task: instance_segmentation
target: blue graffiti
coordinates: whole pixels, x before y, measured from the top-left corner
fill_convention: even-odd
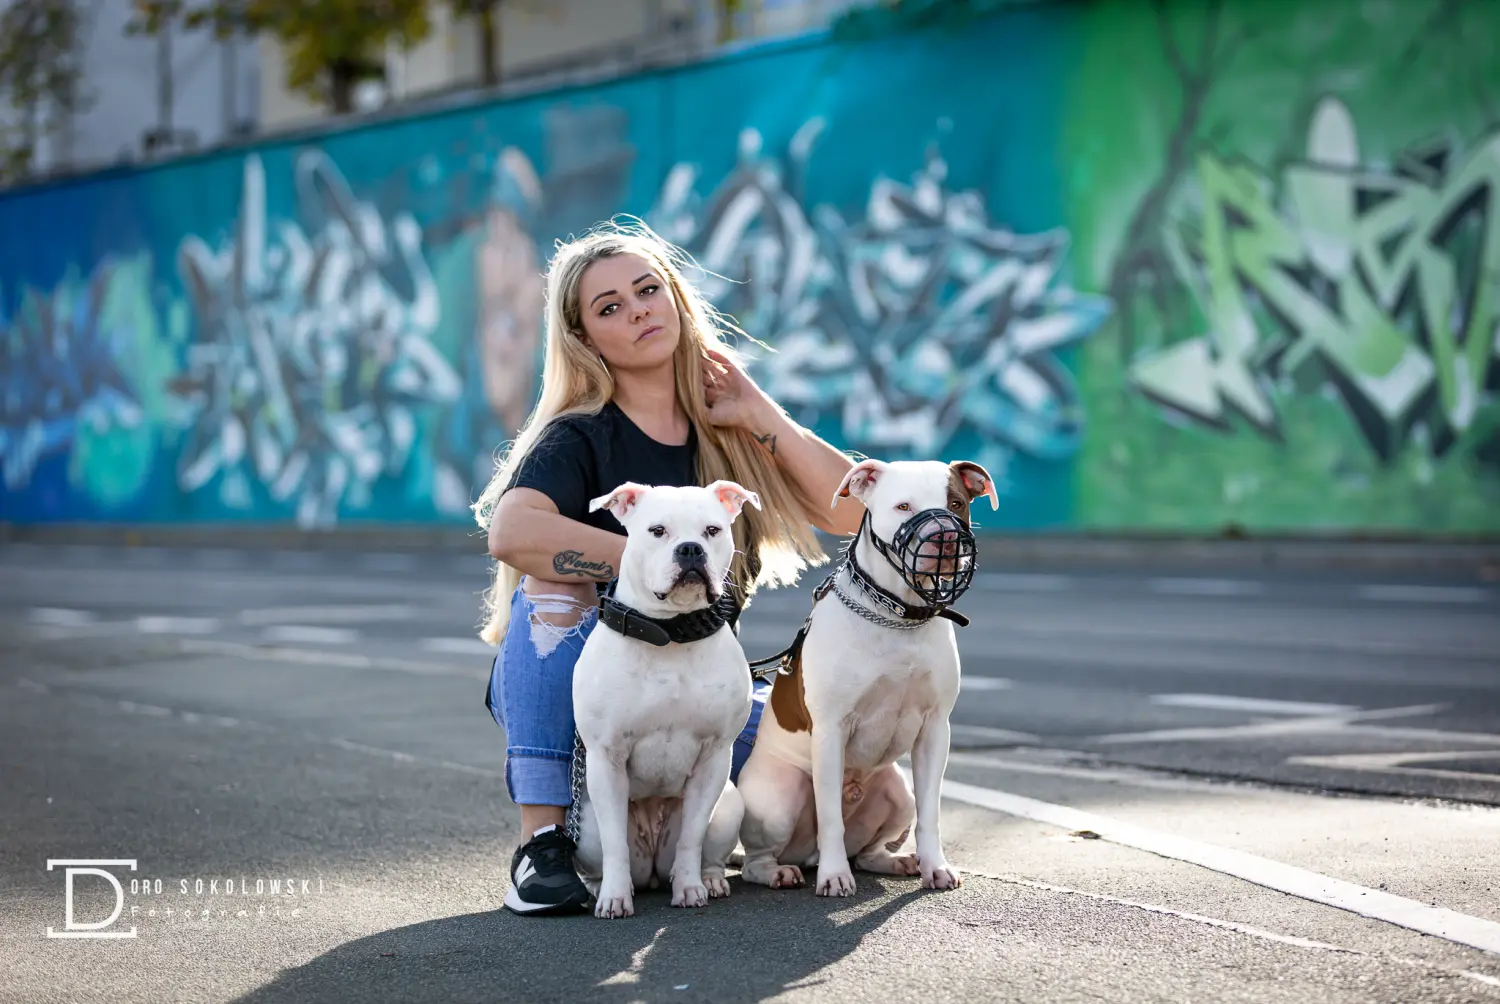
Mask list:
[[[967,431],[1001,451],[1016,450],[1047,460],[1071,457],[1081,444],[1085,414],[1076,381],[1057,354],[1093,333],[1110,311],[1106,298],[1074,292],[1056,282],[1068,243],[1064,230],[1021,236],[991,223],[981,193],[947,189],[947,164],[934,149],[909,185],[878,177],[870,189],[863,219],[846,220],[832,205],[805,206],[802,175],[823,122],[813,118],[793,137],[783,165],[761,155],[761,137],[752,129],[741,134],[740,165],[707,199],[695,194],[696,167],[680,164],[670,172],[650,220],[666,237],[690,248],[709,275],[708,291],[719,307],[776,350],[754,358],[755,373],[773,396],[815,421],[835,419],[848,446],[884,457],[934,457]]]
[[[86,287],[80,290],[78,282],[64,279],[48,297],[33,290],[25,291],[18,316],[8,319],[0,303],[0,337],[3,341],[4,374],[0,389],[0,457],[6,489],[23,489],[28,485],[38,463],[46,456],[70,449],[82,428],[101,434],[115,428],[136,428],[143,419],[143,409],[118,364],[124,332],[107,330],[103,320],[103,307],[113,269],[107,261],[96,266]]]

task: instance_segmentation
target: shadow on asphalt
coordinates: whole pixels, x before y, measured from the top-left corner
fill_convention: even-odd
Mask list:
[[[348,942],[304,965],[281,972],[269,985],[237,999],[237,1004],[316,1001],[512,1001],[571,1000],[625,1004],[636,1001],[762,1001],[792,988],[824,982],[816,973],[854,951],[867,936],[924,893],[917,879],[895,880],[858,872],[859,891],[849,899],[817,898],[810,889],[775,891],[733,880],[732,896],[698,911],[672,909],[667,891],[637,892],[635,917],[607,922],[590,916],[521,918],[501,910],[425,922]]]

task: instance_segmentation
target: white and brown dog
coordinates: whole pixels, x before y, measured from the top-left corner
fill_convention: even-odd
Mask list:
[[[970,503],[983,494],[999,508],[993,481],[977,463],[863,461],[850,470],[832,503],[853,494],[868,512],[840,567],[818,591],[813,611],[778,674],[752,752],[737,781],[745,810],[740,836],[745,848],[744,879],[778,888],[803,884],[802,869],[817,864],[817,894],[847,896],[856,890],[850,863],[874,873],[921,876],[923,888],[956,889],[962,878],[945,857],[939,834],[939,799],[951,741],[949,719],[960,688],[960,667],[953,622],[968,622],[948,609],[973,576],[974,539],[969,527]],[[899,853],[916,817],[916,855]],[[910,786],[895,762],[910,753],[913,781]]]
[[[671,881],[673,906],[697,907],[730,893],[723,869],[738,837],[743,805],[729,779],[733,744],[751,709],[751,676],[739,639],[717,610],[734,550],[731,526],[747,501],[759,508],[759,497],[733,482],[719,481],[706,487],[651,487],[628,483],[591,502],[591,511],[607,507],[628,531],[615,592],[601,601],[600,624],[588,637],[574,671],[573,696],[577,729],[586,751],[586,798],[581,798],[577,866],[595,899],[595,915],[606,919],[633,915],[633,890]]]

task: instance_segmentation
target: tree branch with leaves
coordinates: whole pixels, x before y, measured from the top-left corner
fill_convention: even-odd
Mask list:
[[[207,28],[222,40],[238,34],[273,37],[283,47],[286,88],[342,113],[353,111],[355,87],[364,80],[384,78],[386,50],[393,45],[407,50],[424,40],[432,32],[428,0],[222,0],[135,0],[135,30],[154,33],[179,21],[187,29]]]
[[[84,85],[84,49],[85,17],[74,0],[12,0],[0,13],[0,95],[14,114],[15,121],[0,130],[0,180],[11,182],[32,174],[38,146],[43,137],[54,135],[77,113],[87,108],[91,99]]]

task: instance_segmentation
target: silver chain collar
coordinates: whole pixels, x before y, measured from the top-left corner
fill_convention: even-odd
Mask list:
[[[847,608],[863,618],[877,625],[897,630],[912,630],[929,623],[931,619],[913,620],[898,615],[902,611],[893,605],[891,600],[882,594],[866,588],[860,577],[855,574],[851,566],[847,562],[832,578],[833,591]],[[847,572],[850,584],[857,586],[861,596],[887,611],[891,611],[895,616],[872,609],[841,588],[839,580],[841,572]]]

